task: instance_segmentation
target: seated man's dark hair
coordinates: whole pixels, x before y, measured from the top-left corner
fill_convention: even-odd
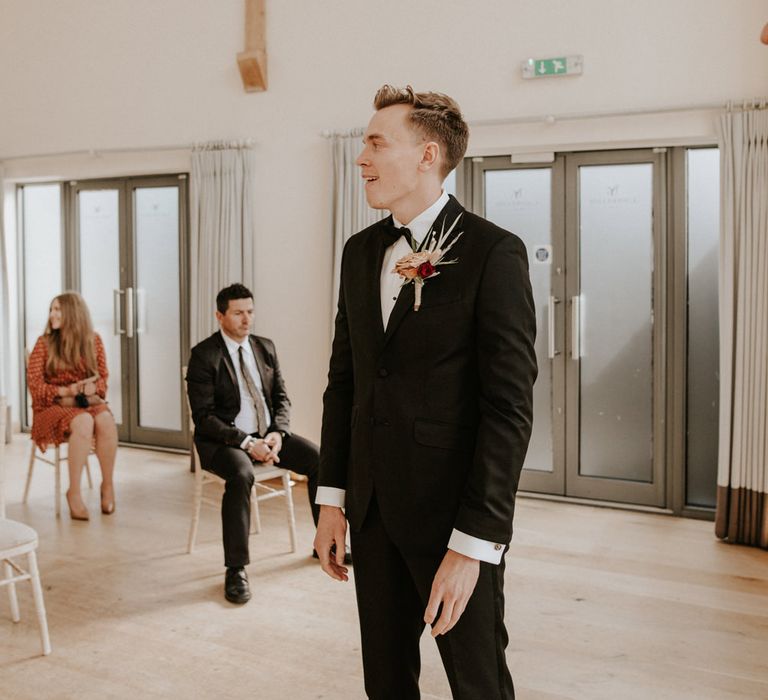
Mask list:
[[[241,283],[234,283],[224,288],[217,293],[216,302],[217,309],[221,314],[225,314],[228,308],[230,300],[253,298],[252,292]]]

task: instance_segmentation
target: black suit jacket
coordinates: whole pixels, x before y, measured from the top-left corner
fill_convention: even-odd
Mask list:
[[[531,432],[532,414],[532,388],[537,372],[534,348],[535,316],[525,247],[518,237],[467,211],[452,197],[435,222],[438,231],[444,220],[447,227],[461,214],[455,233],[464,232],[446,257],[458,263],[439,267],[439,276],[426,280],[420,311],[414,311],[414,284],[402,288],[385,331],[381,322],[380,273],[387,242],[382,233],[390,217],[351,237],[344,248],[337,317],[327,386],[325,390],[320,463],[320,485],[346,489],[346,514],[353,529],[361,528],[374,489],[387,533],[404,549],[433,552],[445,548],[454,527],[471,536],[499,543],[510,541],[516,490]]]
[[[209,465],[216,450],[223,445],[239,447],[247,435],[233,424],[240,409],[241,398],[235,368],[221,333],[217,332],[192,348],[186,376],[188,394],[195,428],[194,438],[203,467]],[[290,403],[280,369],[273,342],[266,338],[250,334],[249,339],[256,361],[271,419],[269,430],[289,433],[290,421]]]

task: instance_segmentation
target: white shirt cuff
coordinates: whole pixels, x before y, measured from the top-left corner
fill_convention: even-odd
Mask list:
[[[252,439],[253,438],[249,435],[241,442],[240,447],[242,450],[246,450],[246,448],[248,444]]]
[[[344,508],[346,490],[333,487],[318,486],[315,501],[316,505],[326,505]]]
[[[493,564],[500,564],[505,548],[504,544],[487,541],[468,535],[458,530],[454,529],[448,544],[448,548],[468,557]]]

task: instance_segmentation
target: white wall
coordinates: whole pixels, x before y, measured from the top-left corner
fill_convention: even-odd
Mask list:
[[[331,249],[327,142],[320,137],[321,130],[365,125],[375,89],[385,82],[447,92],[458,99],[470,121],[551,114],[560,115],[716,104],[768,93],[768,49],[757,40],[768,15],[766,0],[389,0],[385,3],[360,0],[268,0],[269,91],[247,94],[241,88],[235,57],[243,47],[243,0],[0,0],[0,156],[10,179],[59,176],[66,178],[186,170],[188,152],[19,159],[13,157],[87,150],[174,146],[212,139],[253,137],[257,144],[259,190],[256,217],[264,262],[256,289],[259,332],[275,338],[294,404],[294,429],[317,438],[327,359],[331,285]],[[714,137],[713,112],[705,111],[657,116],[477,127],[470,142],[473,154],[542,148],[702,142]],[[523,58],[583,53],[584,76],[522,82],[518,66]]]

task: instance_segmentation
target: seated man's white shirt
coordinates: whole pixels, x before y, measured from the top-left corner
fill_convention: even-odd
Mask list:
[[[392,273],[396,262],[402,257],[412,252],[411,246],[405,237],[401,237],[386,249],[380,276],[380,294],[383,325],[385,329],[402,285],[402,279],[397,275]],[[491,542],[474,537],[454,529],[448,544],[448,548],[466,556],[493,564],[500,563],[504,550],[504,544]],[[408,227],[417,245],[424,239],[440,212],[449,201],[449,195],[444,190],[437,201],[409,223]],[[326,505],[344,508],[346,491],[338,488],[318,486],[315,502],[320,505]],[[394,226],[402,228],[403,224],[393,217]]]
[[[245,365],[252,378],[264,408],[267,425],[271,425],[271,415],[264,396],[263,386],[251,345],[248,337],[240,344],[221,331],[222,336],[233,363],[237,377],[240,395],[240,411],[235,418],[235,426],[249,435],[258,431],[258,421],[255,406],[251,400],[249,391],[240,367],[239,348],[243,347],[243,356]],[[242,447],[251,440],[247,437],[243,442]]]

